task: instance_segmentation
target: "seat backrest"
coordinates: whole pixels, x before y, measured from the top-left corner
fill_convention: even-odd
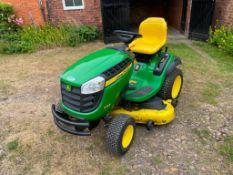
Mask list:
[[[160,41],[166,43],[167,35],[167,24],[164,18],[153,17],[149,17],[151,18],[148,18],[142,22],[141,23],[139,28],[139,32],[142,36],[142,38],[148,38],[148,41],[154,42],[154,40]]]

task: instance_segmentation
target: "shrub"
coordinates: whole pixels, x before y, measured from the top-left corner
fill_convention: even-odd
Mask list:
[[[6,54],[19,53],[28,53],[33,51],[34,50],[33,46],[29,43],[22,41],[14,41],[16,42],[12,42],[5,44],[7,45],[4,45],[1,51],[1,52]]]
[[[76,29],[76,30],[71,31],[69,38],[69,40],[67,41],[69,41],[68,45],[74,47],[78,45],[79,43],[86,42],[94,40],[98,38],[99,34],[98,30],[96,26],[81,26],[81,27]]]
[[[21,40],[30,44],[36,49],[42,49],[51,48],[57,46],[64,46],[66,45],[69,33],[67,28],[71,27],[63,27],[57,28],[50,25],[44,25],[46,26],[38,27],[31,27],[31,26],[23,28],[21,32],[20,33]]]
[[[36,28],[32,27],[28,27],[24,28],[21,32],[21,40],[30,43],[37,49],[51,48],[57,46],[72,46],[72,47],[76,46],[80,43],[86,42],[94,40],[98,38],[98,31],[96,27],[94,26],[82,26],[78,27],[74,25],[69,24],[63,25],[59,27],[55,27],[51,25],[48,24],[44,26]]]
[[[2,39],[3,34],[4,35],[18,31],[23,22],[22,18],[17,18],[15,14],[14,13],[13,7],[11,5],[7,4],[0,3],[0,37],[1,35],[0,39]]]
[[[218,27],[213,28],[215,29],[210,28],[209,35],[208,43],[209,42],[211,44],[216,46],[226,52],[232,55],[233,55],[233,27],[231,26],[222,26]]]
[[[97,39],[99,35],[97,27],[93,26],[89,26],[85,25],[77,27],[77,26],[70,24],[62,25],[58,27],[55,27],[47,23],[45,26],[33,27],[35,26],[28,26],[20,27],[23,23],[22,18],[17,18],[11,5],[7,4],[0,3],[0,53],[10,54],[13,53],[24,53],[31,52],[38,49],[44,49],[63,46],[71,46],[73,47],[78,45],[79,43],[91,41]]]
[[[8,34],[3,35],[3,40],[6,42],[0,51],[7,54],[16,53],[22,53],[31,52],[38,49],[44,49],[56,47],[67,46],[72,46],[72,47],[76,46],[80,43],[86,42],[94,40],[98,38],[99,34],[97,27],[93,26],[82,26],[78,27],[74,25],[68,24],[57,27],[48,24],[40,27],[34,27],[30,26],[24,27],[19,31],[14,33]]]

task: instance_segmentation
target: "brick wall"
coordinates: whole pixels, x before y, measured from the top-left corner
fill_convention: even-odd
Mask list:
[[[39,2],[38,0],[0,0],[1,3],[8,3],[13,5],[15,12],[19,17],[23,17],[25,24],[33,24],[40,25],[44,24],[44,19],[42,13],[40,9]],[[43,7],[45,7],[45,0],[43,0]]]
[[[80,24],[90,24],[97,25],[100,29],[102,26],[102,21],[100,4],[100,0],[84,0],[85,7],[84,9],[72,10],[64,10],[62,0],[49,0],[49,4],[48,9],[50,19],[53,24],[68,23],[73,22],[71,23]]]
[[[219,24],[226,24],[233,25],[233,0],[216,0],[215,9],[213,20],[213,24],[216,24],[216,20],[217,20],[221,23]]]

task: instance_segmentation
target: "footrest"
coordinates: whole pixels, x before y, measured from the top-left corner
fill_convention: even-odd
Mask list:
[[[138,107],[142,109],[152,109],[159,110],[163,110],[167,107],[166,106],[161,98],[157,97],[155,97],[147,101],[140,103],[139,103]]]
[[[132,97],[138,97],[143,96],[147,94],[151,91],[152,91],[152,88],[150,87],[144,87],[135,92],[130,95]]]

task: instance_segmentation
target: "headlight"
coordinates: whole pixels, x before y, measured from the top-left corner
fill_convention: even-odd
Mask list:
[[[98,92],[104,89],[105,83],[105,79],[103,77],[99,76],[97,77],[92,79],[88,81],[81,86],[81,93],[84,94],[91,94],[97,92]]]

